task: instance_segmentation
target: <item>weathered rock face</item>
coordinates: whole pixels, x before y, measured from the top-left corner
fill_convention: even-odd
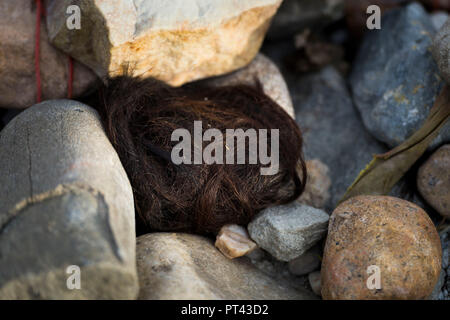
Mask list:
[[[256,81],[259,81],[266,95],[267,95],[280,105],[291,117],[295,118],[292,102],[288,89],[283,77],[278,68],[271,60],[262,54],[258,54],[252,62],[247,66],[230,74],[205,80],[209,85],[216,86],[232,85],[243,84],[256,85]]]
[[[345,201],[337,207],[331,216],[322,265],[322,295],[324,299],[423,299],[428,298],[438,280],[441,269],[441,246],[438,234],[427,213],[417,206],[405,200],[386,196],[358,196]],[[378,272],[381,288],[377,289],[376,276],[375,272]],[[374,287],[366,285],[369,281]]]
[[[129,181],[116,153],[105,135],[96,111],[81,103],[69,100],[52,100],[35,105],[14,118],[0,134],[0,299],[131,299],[136,297],[138,289],[135,259],[135,229],[133,195]],[[66,284],[69,276],[65,270],[72,265],[80,266],[81,289],[69,290]]]
[[[328,166],[323,163],[317,159],[316,159],[306,161],[307,173],[307,179],[304,191],[297,201],[308,205],[317,208],[323,208],[330,198],[329,189],[331,185],[331,181],[328,174],[329,170]]]
[[[35,38],[36,10],[33,6],[34,1],[22,0],[15,1],[0,1],[0,8],[0,59],[0,107],[17,108],[27,108],[36,102],[35,56]],[[68,56],[50,45],[44,21],[41,26],[40,57],[42,92],[42,99],[54,99],[67,97],[67,91],[69,68]],[[78,96],[95,83],[96,77],[94,73],[80,63],[74,62],[73,96]]]
[[[321,28],[343,17],[344,13],[344,0],[284,0],[276,16],[274,17],[272,25],[268,33],[268,37],[273,38],[288,38],[292,36],[297,32],[305,28]]]
[[[324,211],[295,202],[287,205],[277,206],[268,208],[260,212],[248,226],[250,237],[262,248],[279,260],[284,261],[289,261],[302,255],[325,235],[329,216]]]
[[[443,216],[450,219],[450,144],[447,144],[435,151],[431,156],[421,167],[418,172],[417,179],[417,185],[420,192],[427,202]]]
[[[439,31],[435,37],[434,37],[432,49],[433,56],[439,68],[440,73],[446,82],[450,84],[450,18]]]
[[[296,112],[296,120],[303,132],[304,144],[304,152],[306,159],[318,159],[329,167],[329,175],[331,179],[330,198],[325,205],[326,210],[331,212],[358,174],[371,160],[373,154],[386,152],[385,148],[366,131],[353,104],[343,78],[331,66],[317,73],[288,80]]]
[[[47,6],[47,24],[51,41],[56,46],[90,67],[100,76],[124,74],[124,66],[129,67],[133,75],[151,76],[176,86],[193,80],[226,73],[244,66],[252,60],[258,51],[271,20],[282,0],[249,0],[243,1],[213,0],[129,0],[116,2],[97,0],[84,0],[78,1],[81,11],[82,18],[80,30],[67,30],[65,9],[74,1],[70,0],[50,0]]]
[[[239,258],[231,260],[222,255],[214,246],[211,240],[199,236],[179,233],[152,233],[138,237],[137,243],[137,262],[140,285],[140,299],[262,299],[313,299],[315,295],[305,290],[295,290],[288,283],[281,281],[276,281],[252,266],[246,257]]]
[[[403,8],[395,9],[387,13],[383,17],[381,30],[372,30],[367,32],[354,64],[350,82],[353,92],[354,101],[360,112],[366,128],[378,139],[393,147],[399,144],[420,128],[433,105],[443,83],[439,76],[439,72],[430,52],[430,48],[435,30],[430,17],[420,4],[414,3]],[[450,122],[441,131],[439,135],[431,145],[435,146],[450,139]]]

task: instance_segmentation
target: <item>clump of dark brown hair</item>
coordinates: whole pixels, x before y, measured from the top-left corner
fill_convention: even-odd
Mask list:
[[[179,88],[170,87],[154,79],[142,79],[126,77],[119,77],[109,80],[107,85],[101,88],[99,97],[90,101],[102,115],[106,132],[118,154],[131,182],[134,192],[137,217],[138,233],[152,231],[184,231],[204,234],[217,232],[223,225],[230,223],[247,225],[256,213],[268,206],[290,202],[298,197],[304,189],[306,170],[301,150],[302,144],[301,132],[293,119],[276,103],[264,94],[260,86],[254,87],[243,85],[212,88],[198,85],[190,85]],[[279,171],[274,175],[260,175],[261,164],[187,164],[175,165],[171,160],[171,150],[178,143],[171,141],[172,132],[179,128],[185,128],[192,134],[195,120],[203,121],[203,130],[215,127],[225,134],[225,129],[238,129],[279,129]]]

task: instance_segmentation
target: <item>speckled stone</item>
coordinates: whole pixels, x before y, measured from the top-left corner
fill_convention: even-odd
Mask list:
[[[416,205],[401,199],[387,196],[358,196],[350,199],[339,205],[331,215],[321,271],[322,279],[322,298],[327,299],[424,299],[429,297],[438,280],[441,269],[442,250],[438,234],[432,222],[426,212]],[[370,275],[368,271],[369,266],[376,266],[380,269],[381,289],[369,289],[367,283]]]
[[[424,164],[419,169],[417,177],[417,185],[420,192],[426,201],[444,217],[450,218],[450,144],[447,144],[436,150]]]
[[[421,127],[434,103],[444,83],[441,79],[437,65],[433,59],[431,52],[432,41],[436,31],[429,15],[419,3],[412,3],[405,7],[394,9],[383,16],[381,30],[367,30],[362,44],[353,65],[350,81],[355,103],[360,112],[364,124],[374,137],[392,147],[399,145]],[[439,134],[431,144],[429,148],[434,148],[450,140],[450,122],[441,129]]]

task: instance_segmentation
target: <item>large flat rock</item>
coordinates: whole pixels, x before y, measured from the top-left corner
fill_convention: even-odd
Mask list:
[[[293,299],[297,300],[310,299],[316,299],[313,293],[306,290],[294,289],[287,281],[276,280],[254,267],[246,257],[236,258],[232,260],[227,258],[215,248],[212,240],[199,236],[180,233],[152,233],[138,237],[137,243],[137,261],[140,284],[140,291],[139,298],[144,300],[163,299],[175,300],[184,299],[226,299],[230,300],[239,299],[251,300],[268,299]]]

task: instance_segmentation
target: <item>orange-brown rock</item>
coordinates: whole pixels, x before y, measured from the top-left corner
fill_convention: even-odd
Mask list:
[[[443,146],[433,153],[429,159],[419,168],[417,179],[417,185],[420,192],[426,201],[444,217],[450,219],[450,144],[448,144]]]
[[[335,209],[330,219],[328,237],[326,243],[321,273],[322,285],[322,298],[327,299],[425,299],[430,295],[438,279],[441,268],[442,251],[438,234],[427,213],[413,203],[397,198],[386,196],[358,196],[345,201]],[[380,282],[378,287],[376,279],[378,274]]]
[[[69,30],[66,26],[66,10],[73,0],[48,0],[47,5],[47,24],[51,41],[57,47],[89,66],[101,77],[120,75],[126,70],[136,76],[153,77],[175,86],[198,79],[226,73],[245,66],[255,57],[261,45],[271,20],[283,0],[249,0],[241,1],[219,0],[150,0],[142,1],[124,0],[120,1],[86,0],[77,1],[82,13],[80,30]]]

